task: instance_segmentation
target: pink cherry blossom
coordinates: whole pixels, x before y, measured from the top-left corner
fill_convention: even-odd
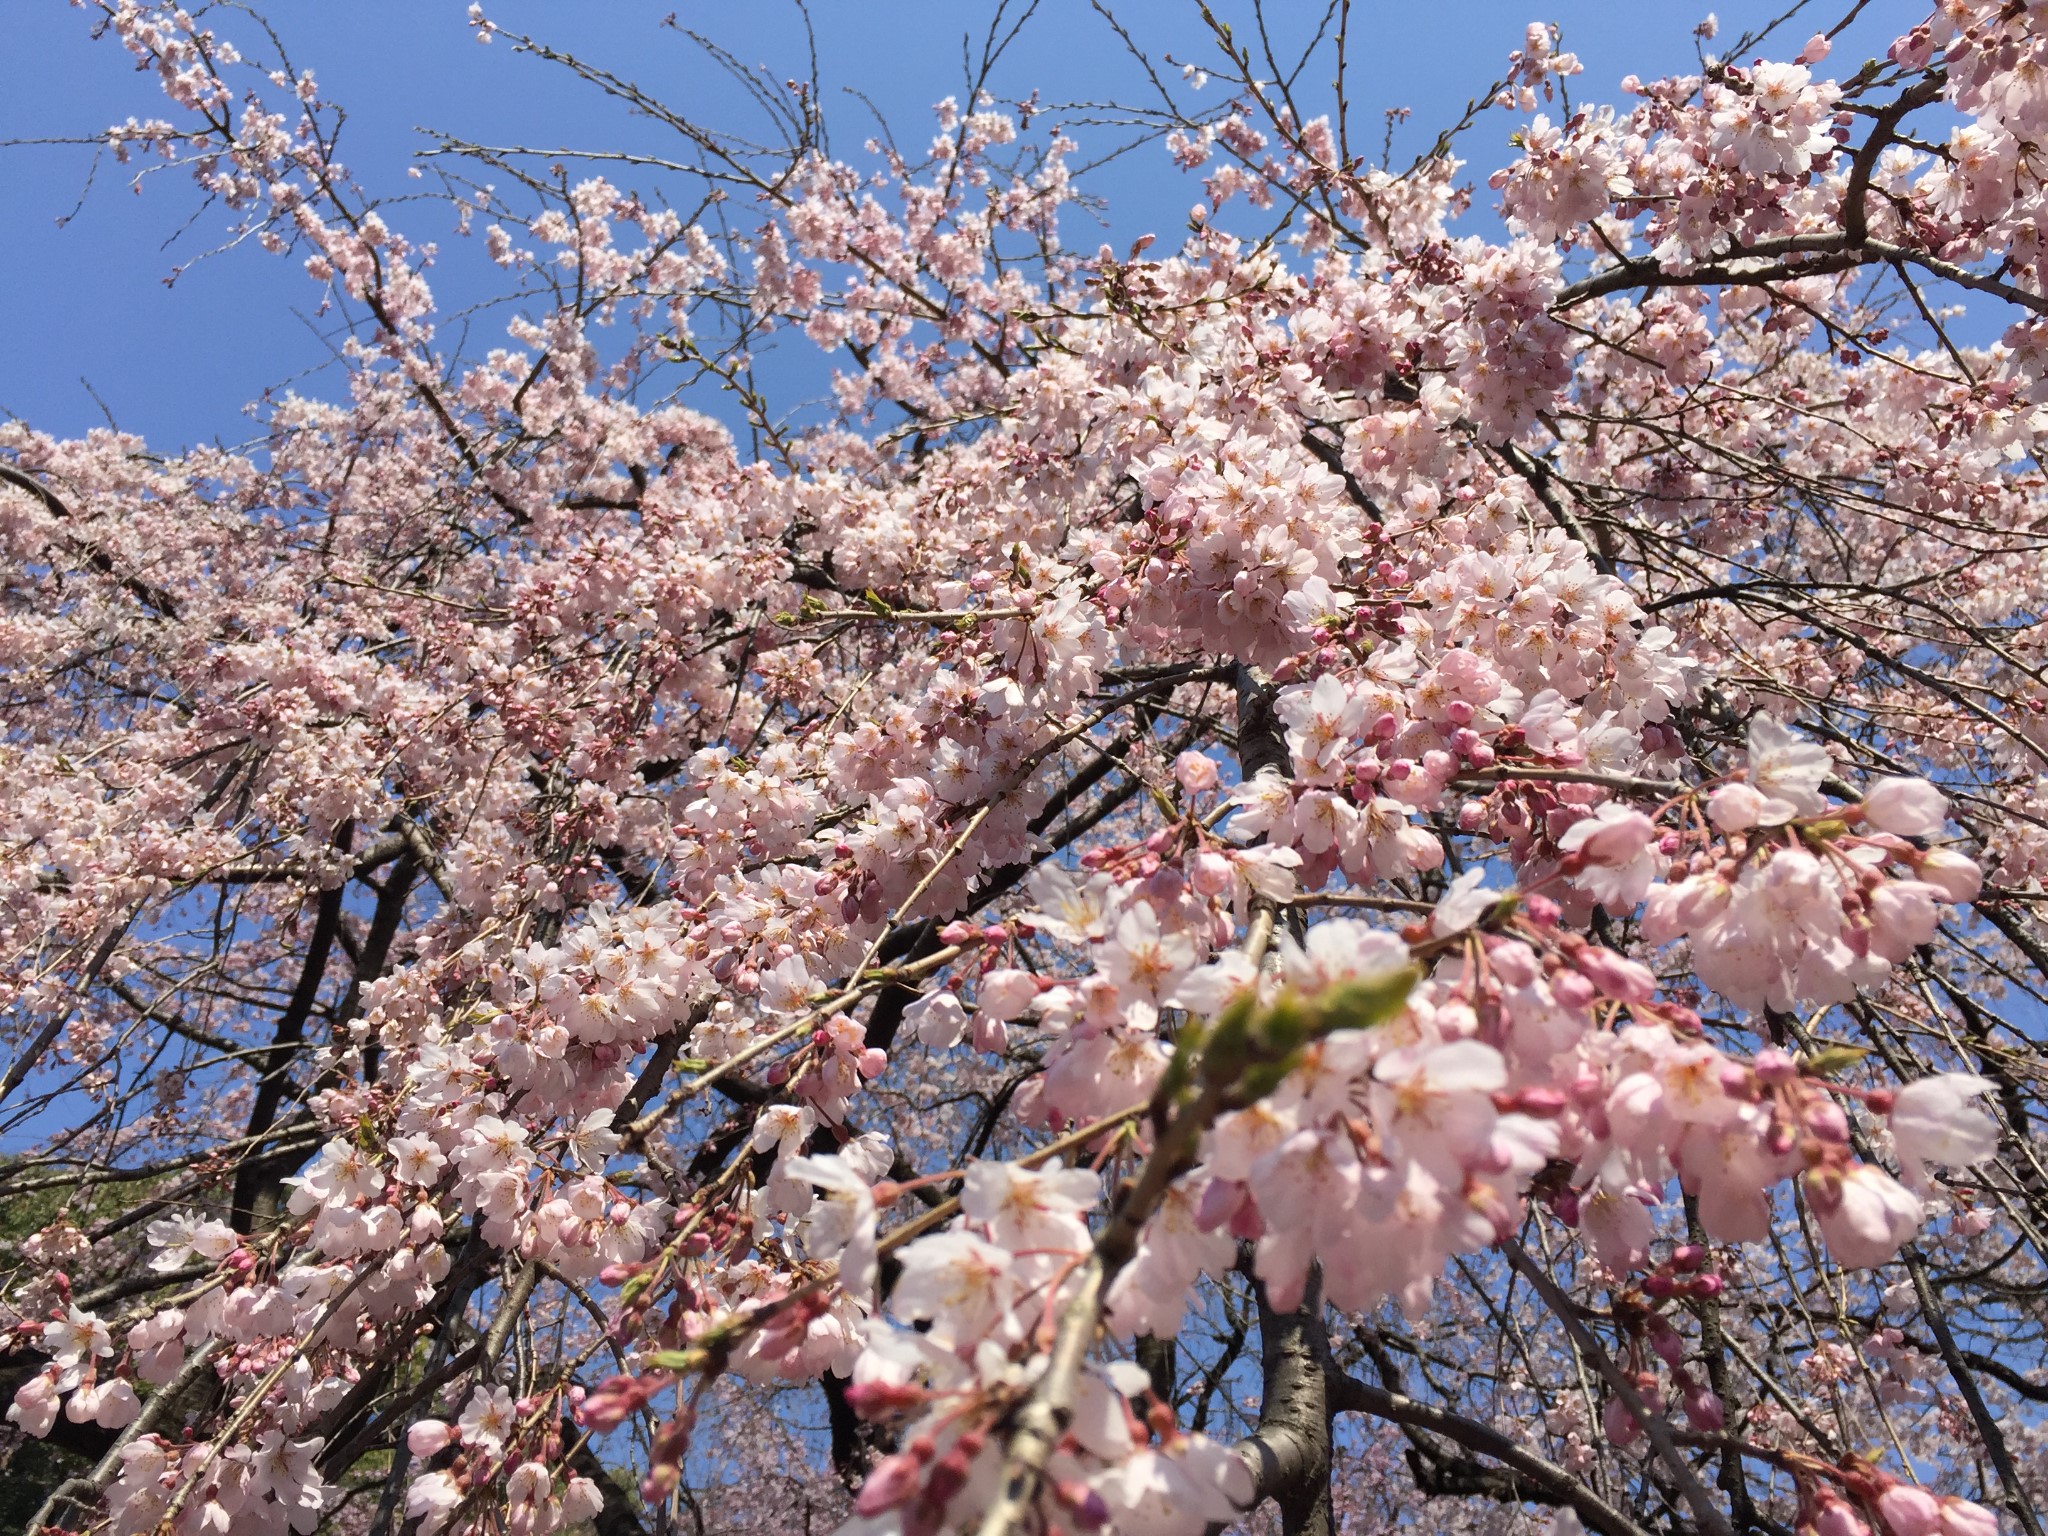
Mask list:
[[[54,1423],[60,1406],[60,1395],[52,1377],[45,1372],[32,1376],[17,1389],[6,1415],[8,1421],[18,1425],[23,1433],[35,1438],[46,1437]]]
[[[1886,1121],[1909,1185],[1923,1188],[1927,1165],[1962,1168],[1990,1159],[1997,1151],[2000,1136],[1996,1122],[1976,1101],[1994,1090],[1992,1082],[1972,1074],[1945,1073],[1906,1084],[1895,1093]]]
[[[803,1214],[802,1231],[806,1248],[816,1259],[837,1260],[842,1281],[851,1295],[865,1298],[874,1286],[877,1262],[875,1243],[875,1206],[871,1183],[845,1158],[830,1155],[790,1158],[783,1167],[787,1178],[816,1185],[822,1197]]]
[[[1879,830],[1906,837],[1933,837],[1940,836],[1947,818],[1947,802],[1937,789],[1923,779],[1888,777],[1877,780],[1866,789],[1863,801],[1863,814]]]
[[[928,1338],[943,1347],[974,1341],[996,1329],[1006,1318],[1017,1289],[1009,1251],[964,1232],[946,1232],[922,1239],[903,1250],[903,1271],[893,1294],[892,1310],[906,1320],[931,1322]]]
[[[1946,0],[1896,38],[1760,33],[1671,75],[1604,81],[1548,22],[1502,37],[1501,83],[1462,123],[1370,126],[1364,53],[1395,32],[1079,14],[1068,51],[1114,42],[1080,112],[1069,79],[1013,82],[1006,12],[972,91],[868,139],[859,53],[833,41],[744,77],[767,125],[740,138],[693,117],[699,69],[739,57],[709,32],[664,106],[648,78],[470,11],[486,64],[554,69],[652,125],[646,144],[450,128],[395,197],[335,158],[346,104],[241,12],[121,1],[87,9],[146,99],[94,151],[139,174],[121,237],[148,251],[193,216],[223,275],[284,255],[333,355],[194,447],[0,421],[0,639],[11,708],[0,760],[0,1015],[8,1024],[11,1423],[84,1467],[55,1518],[114,1536],[390,1524],[548,1536],[618,1513],[609,1478],[712,1532],[1199,1531],[1230,1521],[1383,1530],[1774,1525],[1833,1536],[1984,1536],[2036,1496],[2045,1430],[2024,1325],[2048,1205],[2035,1164],[2048,821],[2040,412],[2048,400],[2048,110],[2038,7]],[[1147,235],[1109,178],[1155,152],[1194,209]]]
[[[1846,1268],[1869,1268],[1888,1262],[1917,1230],[1922,1219],[1921,1200],[1879,1169],[1860,1164],[1847,1168],[1824,1194],[1809,1178],[1815,1212],[1831,1257]]]
[[[1819,791],[1823,780],[1833,771],[1833,763],[1823,748],[1804,739],[1769,715],[1760,715],[1750,724],[1747,784],[1765,798],[1756,813],[1756,821],[1769,826],[1794,817],[1821,814],[1826,804]]]

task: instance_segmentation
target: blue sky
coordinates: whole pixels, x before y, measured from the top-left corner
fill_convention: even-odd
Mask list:
[[[0,290],[9,295],[0,410],[65,436],[112,420],[163,450],[206,439],[234,443],[256,435],[244,407],[267,387],[289,383],[319,395],[328,347],[311,317],[321,295],[297,264],[247,247],[194,263],[171,288],[164,278],[214,244],[227,222],[218,210],[205,211],[184,172],[158,172],[133,192],[134,169],[98,161],[90,147],[18,145],[0,150],[0,185],[11,237],[0,245]],[[481,48],[465,24],[466,0],[278,0],[265,10],[298,67],[314,69],[328,98],[347,107],[343,157],[372,190],[388,195],[419,189],[404,176],[425,125],[489,143],[589,147],[657,144],[655,125],[633,120],[558,70],[500,44]],[[1615,101],[1621,75],[1678,72],[1693,64],[1693,26],[1707,7],[1661,0],[1359,1],[1351,92],[1364,134],[1377,144],[1379,115],[1390,106],[1414,109],[1395,146],[1403,164],[1496,75],[1530,19],[1557,20],[1586,64],[1574,100]],[[686,0],[502,0],[487,7],[494,20],[579,53],[647,86],[705,122],[743,130],[757,122],[744,100],[662,19],[669,14],[779,78],[805,70],[803,30],[791,0],[711,6]],[[963,90],[962,36],[982,37],[995,0],[814,0],[826,111],[840,154],[856,153],[874,120],[846,87],[862,90],[907,144],[929,138],[931,103]],[[129,117],[171,116],[155,85],[113,41],[92,41],[90,13],[51,0],[9,7],[10,87],[0,95],[0,141],[88,135]],[[1086,0],[1042,0],[998,72],[998,94],[1065,102],[1133,98],[1141,85],[1123,48]],[[1119,244],[1155,230],[1171,241],[1198,189],[1154,146],[1110,164],[1091,183],[1108,198],[1109,235]],[[1146,48],[1205,63],[1214,55],[1192,0],[1132,0],[1117,12]],[[1919,0],[1875,0],[1831,62],[1847,73],[1925,11]],[[390,216],[416,238],[444,241],[437,288],[460,295],[469,253],[455,249],[446,210],[417,203]],[[1489,208],[1483,175],[1508,157],[1513,115],[1490,110],[1461,145]],[[1848,5],[1816,0],[1770,47],[1789,57],[1812,31],[1832,26]],[[1268,0],[1277,34],[1304,37],[1323,7],[1311,0]],[[1784,6],[1723,4],[1721,44]],[[215,23],[230,37],[251,38],[246,16],[218,10]],[[1085,111],[1052,112],[1052,121],[1080,123]]]

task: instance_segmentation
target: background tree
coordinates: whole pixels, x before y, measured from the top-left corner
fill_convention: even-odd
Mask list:
[[[1261,14],[1190,13],[1182,70],[1132,44],[1139,105],[1094,113],[1168,149],[1201,197],[1172,250],[1069,247],[1072,138],[982,89],[1022,14],[1003,8],[929,143],[828,151],[816,86],[741,71],[777,141],[721,136],[607,70],[471,16],[482,38],[541,55],[674,133],[661,157],[439,144],[440,191],[506,291],[502,344],[437,308],[420,207],[381,207],[337,162],[338,112],[258,26],[108,0],[99,24],[162,80],[175,116],[110,131],[117,154],[187,166],[243,239],[301,259],[346,327],[341,397],[273,401],[256,445],[160,457],[112,430],[69,441],[0,426],[7,732],[0,753],[0,993],[13,1046],[0,1111],[37,1149],[6,1164],[7,1379],[35,1530],[250,1531],[1196,1531],[1243,1518],[1305,1533],[1415,1519],[1492,1530],[2040,1536],[2047,1182],[2038,1135],[2045,836],[2042,141],[2048,73],[2036,7],[1951,0],[1876,61],[1828,79],[1831,36],[1786,22],[1596,111],[1563,96],[1577,61],[1537,25],[1488,97],[1524,123],[1497,190],[1505,232],[1460,233],[1470,194],[1449,134],[1406,171],[1368,164],[1344,83],[1362,23],[1338,0],[1297,56]],[[761,359],[799,333],[835,370],[827,410],[778,400]],[[1958,296],[2008,329],[1994,346],[1952,331]]]

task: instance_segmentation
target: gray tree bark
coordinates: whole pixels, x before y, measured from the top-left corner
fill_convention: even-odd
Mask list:
[[[1286,1314],[1271,1307],[1263,1285],[1257,1286],[1263,1385],[1258,1428],[1235,1448],[1253,1474],[1257,1503],[1271,1496],[1278,1504],[1285,1536],[1335,1536],[1331,1483],[1332,1459],[1332,1408],[1329,1391],[1330,1347],[1323,1315],[1320,1267],[1312,1267],[1300,1307]]]

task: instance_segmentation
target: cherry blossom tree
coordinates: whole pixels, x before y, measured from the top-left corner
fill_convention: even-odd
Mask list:
[[[1365,23],[1336,0],[1297,57],[1260,12],[1189,11],[1171,57],[1129,31],[1134,106],[1089,109],[1190,188],[1186,229],[1120,253],[1073,239],[1079,127],[990,86],[1017,11],[1003,8],[928,140],[828,149],[817,81],[737,71],[772,132],[720,135],[615,73],[470,13],[479,40],[541,57],[669,134],[667,153],[435,143],[430,196],[380,202],[338,159],[339,110],[246,14],[98,0],[85,11],[163,85],[167,114],[104,135],[121,161],[188,170],[231,239],[301,263],[342,331],[339,384],[266,401],[256,442],[166,456],[111,428],[72,440],[0,425],[6,733],[0,744],[0,1110],[16,1153],[0,1169],[9,1481],[29,1530],[103,1533],[1160,1532],[1434,1527],[1579,1536],[2039,1536],[2048,1483],[2048,1179],[2041,1136],[2048,834],[2047,10],[2021,0],[1946,0],[1874,61],[1846,69],[1804,11],[1591,107],[1558,31],[1535,24],[1467,118],[1406,169],[1372,161],[1345,78]],[[1504,165],[1458,159],[1473,123],[1515,125]],[[436,301],[484,282],[494,309]]]

